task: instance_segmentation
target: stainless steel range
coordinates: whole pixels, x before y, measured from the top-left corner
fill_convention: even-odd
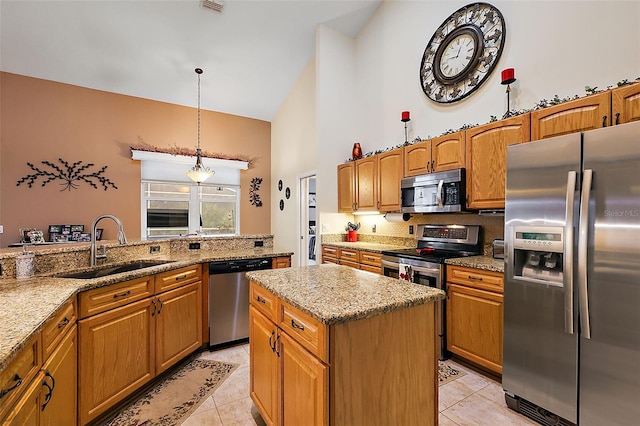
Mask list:
[[[403,279],[418,284],[446,290],[445,285],[445,260],[451,258],[471,256],[482,254],[480,239],[481,227],[477,225],[417,225],[417,248],[386,251],[382,251],[382,263],[383,275]],[[439,357],[442,361],[447,358],[445,328],[446,307],[445,301],[441,301],[438,306],[437,321],[437,330],[439,341]]]

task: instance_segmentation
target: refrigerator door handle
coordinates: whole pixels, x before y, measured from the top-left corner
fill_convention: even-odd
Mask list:
[[[579,287],[578,292],[579,296],[581,335],[587,339],[591,339],[590,330],[587,273],[587,256],[588,242],[589,220],[589,204],[593,170],[589,169],[585,169],[583,174],[582,187],[582,194],[580,206],[579,231],[578,248],[578,269]]]
[[[576,171],[569,171],[567,178],[566,205],[566,218],[564,256],[564,263],[563,268],[566,281],[564,292],[564,314],[565,332],[569,334],[574,334],[574,324],[573,320],[574,316],[573,305],[574,286],[573,265],[574,224],[574,207],[576,187]]]

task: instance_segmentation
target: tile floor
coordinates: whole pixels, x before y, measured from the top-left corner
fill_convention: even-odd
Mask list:
[[[464,376],[439,387],[439,425],[444,426],[454,426],[489,425],[493,426],[512,425],[537,425],[537,423],[508,409],[504,402],[503,392],[500,383],[490,378],[481,375],[449,359],[448,363],[455,368],[467,372]],[[265,425],[249,397],[249,348],[248,344],[211,352],[205,351],[201,354],[201,358],[235,363],[240,365],[232,374],[186,421],[183,426],[249,426]]]

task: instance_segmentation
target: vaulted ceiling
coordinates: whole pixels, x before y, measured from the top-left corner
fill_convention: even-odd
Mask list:
[[[383,0],[225,0],[222,13],[203,7],[200,0],[94,0],[54,0],[36,1],[0,0],[0,70],[8,72],[117,93],[194,107],[197,103],[197,76],[194,70],[197,66],[204,70],[201,79],[201,108],[271,121],[295,82],[315,51],[315,29],[321,23],[354,37]]]

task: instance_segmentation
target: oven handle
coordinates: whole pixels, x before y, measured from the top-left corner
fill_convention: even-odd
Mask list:
[[[411,265],[413,270],[418,272],[422,272],[426,273],[430,275],[437,274],[439,275],[440,271],[440,267],[434,268],[428,268],[417,266]]]
[[[399,270],[399,264],[396,262],[391,262],[386,260],[382,260],[381,262],[381,266],[384,268],[385,267],[395,270]]]

